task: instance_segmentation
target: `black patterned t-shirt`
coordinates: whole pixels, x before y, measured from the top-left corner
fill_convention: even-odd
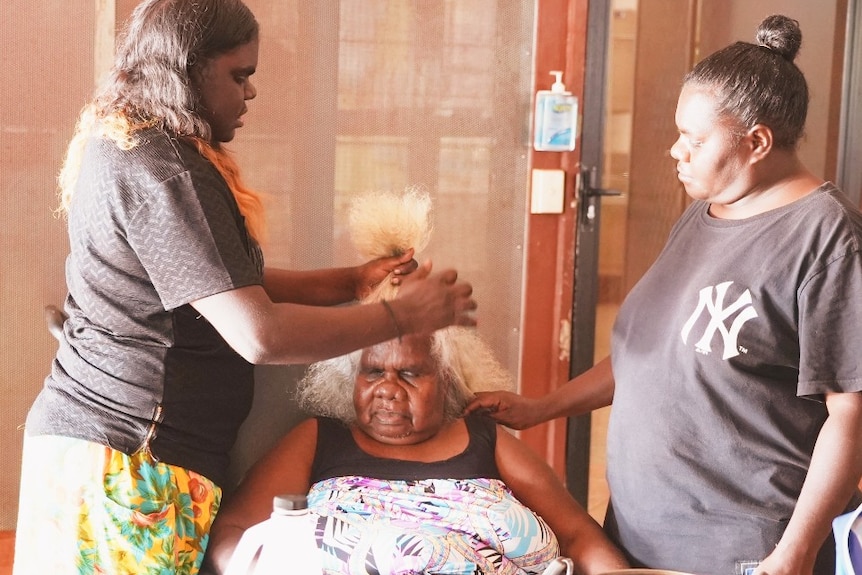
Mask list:
[[[157,130],[143,132],[136,147],[122,151],[111,141],[95,138],[88,144],[69,213],[70,252],[66,265],[67,287],[65,336],[46,382],[27,419],[27,433],[71,436],[101,443],[130,454],[147,444],[157,458],[198,472],[219,483],[223,481],[229,450],[250,407],[253,389],[253,366],[232,350],[214,328],[189,303],[198,299],[240,287],[262,283],[263,259],[257,243],[249,236],[234,197],[218,171],[193,146]]]

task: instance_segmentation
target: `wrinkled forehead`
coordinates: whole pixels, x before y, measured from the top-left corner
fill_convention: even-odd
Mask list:
[[[379,367],[384,366],[404,367],[409,366],[435,367],[436,364],[431,352],[432,340],[431,335],[406,335],[399,340],[394,339],[366,348],[361,355],[360,368],[371,365]]]

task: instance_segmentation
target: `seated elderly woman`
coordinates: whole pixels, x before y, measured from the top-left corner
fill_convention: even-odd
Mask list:
[[[313,365],[299,387],[300,406],[314,417],[299,424],[251,469],[233,495],[226,498],[211,531],[207,561],[222,573],[245,530],[269,517],[276,494],[308,493],[309,507],[316,517],[317,555],[326,573],[353,574],[377,573],[516,574],[540,573],[561,554],[571,559],[579,573],[592,574],[628,566],[597,524],[570,495],[549,466],[526,445],[491,420],[477,415],[461,417],[474,392],[513,388],[510,377],[473,329],[453,327],[422,336],[409,336]],[[430,239],[430,198],[410,190],[405,195],[373,194],[354,199],[349,218],[353,240],[362,257],[401,253],[412,246],[418,254]],[[388,301],[396,327],[403,320],[391,282],[384,282],[363,301]]]
[[[245,529],[269,517],[275,494],[308,492],[309,508],[316,514],[319,557],[326,573],[540,573],[560,553],[572,559],[578,573],[598,573],[628,566],[620,553],[605,537],[600,527],[568,493],[549,466],[516,437],[483,416],[459,417],[476,388],[498,388],[509,379],[473,330],[453,327],[429,335],[403,337],[339,358],[313,365],[300,387],[300,405],[317,416],[299,424],[249,472],[234,495],[225,503],[213,526],[208,557],[222,570]]]

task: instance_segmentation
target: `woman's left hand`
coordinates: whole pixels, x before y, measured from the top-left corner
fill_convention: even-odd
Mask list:
[[[391,274],[390,281],[392,285],[400,285],[403,278],[418,269],[418,263],[413,257],[415,251],[411,248],[401,255],[379,258],[358,266],[357,270],[356,295],[358,299],[362,299],[375,287],[383,281]]]

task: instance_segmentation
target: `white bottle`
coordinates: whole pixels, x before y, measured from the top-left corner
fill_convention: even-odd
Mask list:
[[[547,566],[541,575],[573,575],[574,564],[571,558],[564,557],[557,557],[550,563]]]
[[[245,531],[230,560],[225,575],[276,575],[280,574],[301,575],[319,575],[322,571],[314,534],[317,516],[309,512],[307,505],[307,497],[303,494],[288,494],[274,497],[273,504],[273,511],[269,519],[251,527]]]
[[[571,151],[575,149],[578,106],[578,99],[567,91],[562,81],[562,71],[553,71],[549,73],[556,77],[550,90],[541,90],[536,93],[535,110],[534,141],[534,148],[538,151]]]

